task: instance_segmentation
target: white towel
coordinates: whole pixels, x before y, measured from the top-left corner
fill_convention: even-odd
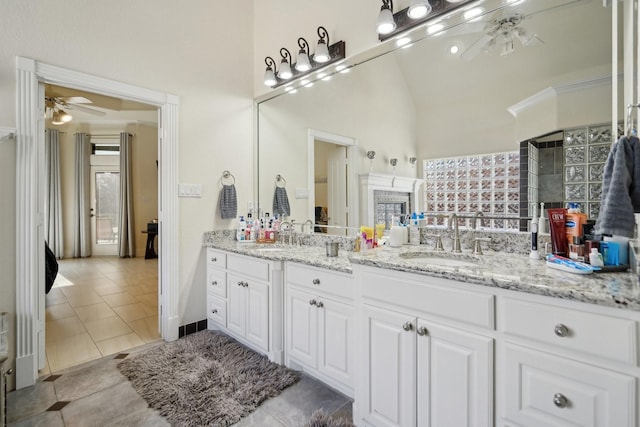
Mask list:
[[[290,216],[290,207],[288,198],[286,190],[284,187],[278,187],[276,186],[273,199],[273,214],[283,215]]]
[[[233,185],[223,185],[220,195],[219,206],[220,206],[221,216],[222,219],[227,219],[236,218],[237,214],[237,198],[235,186]]]

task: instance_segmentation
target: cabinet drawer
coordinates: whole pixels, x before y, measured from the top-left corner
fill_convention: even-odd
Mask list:
[[[353,300],[355,296],[355,289],[353,275],[342,274],[321,269],[293,263],[287,263],[286,277],[287,283],[294,284],[306,288],[312,292],[325,292]]]
[[[244,276],[249,276],[264,281],[269,281],[269,262],[253,258],[236,255],[227,255],[227,270],[240,273]]]
[[[226,298],[227,289],[226,282],[226,272],[212,267],[207,267],[207,292],[221,297]]]
[[[637,341],[636,322],[631,320],[521,300],[506,298],[504,302],[504,313],[501,323],[504,332],[512,335],[539,341],[567,349],[586,353],[625,363],[636,364],[637,358]]]
[[[507,343],[505,347],[505,361],[506,371],[504,376],[506,383],[504,388],[505,408],[505,417],[519,425],[540,427],[565,425],[580,426],[630,426],[635,426],[635,414],[636,390],[634,377],[615,372]]]
[[[211,294],[207,294],[207,317],[223,327],[226,327],[226,300]]]
[[[393,304],[410,309],[416,313],[426,313],[490,329],[494,329],[494,319],[495,307],[493,295],[476,292],[465,289],[458,289],[437,284],[429,283],[429,277],[377,269],[364,269],[361,276],[361,286],[363,297],[377,300],[384,303]]]
[[[207,266],[215,266],[216,268],[225,269],[227,263],[226,259],[227,257],[226,253],[211,248],[207,248]]]

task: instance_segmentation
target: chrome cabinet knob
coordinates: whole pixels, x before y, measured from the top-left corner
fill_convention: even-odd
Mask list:
[[[556,393],[553,398],[553,402],[556,407],[561,408],[565,408],[568,404],[568,400],[564,395],[560,393]]]
[[[411,322],[406,322],[402,327],[405,331],[409,331],[413,329],[413,326]]]
[[[211,258],[211,262],[217,262],[217,258],[216,257],[212,257],[214,258]]]
[[[559,337],[564,337],[568,336],[569,330],[566,325],[561,324],[557,324],[554,329],[554,333]]]
[[[219,311],[216,309],[214,309],[211,311],[213,315],[214,314],[215,314]]]
[[[243,287],[243,283],[244,282],[241,281],[237,282],[237,285]]]
[[[309,304],[312,305],[317,305],[317,303],[315,299],[313,299],[309,301]]]
[[[219,283],[218,282],[214,280],[214,281],[211,282],[212,285],[215,286]]]
[[[322,308],[324,306],[323,302],[319,301],[318,301],[316,305],[318,308]]]
[[[316,278],[317,279],[313,279],[312,283],[315,285],[319,285],[320,283],[320,279]]]
[[[426,327],[422,326],[423,327],[418,327],[416,331],[419,336],[424,336],[428,334],[428,331]]]

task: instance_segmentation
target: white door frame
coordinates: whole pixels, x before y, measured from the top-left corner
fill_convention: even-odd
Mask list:
[[[177,161],[178,147],[178,100],[177,96],[107,79],[48,64],[25,57],[16,57],[16,119],[17,123],[16,140],[16,389],[34,385],[40,368],[44,366],[42,346],[44,330],[44,253],[43,249],[44,175],[44,134],[39,128],[44,112],[39,105],[39,88],[43,82],[154,105],[159,108],[158,142],[159,176],[159,276],[160,330],[163,340],[170,341],[178,339],[178,196]]]
[[[308,144],[307,148],[308,158],[308,214],[308,218],[315,218],[315,176],[314,172],[315,166],[315,161],[314,148],[316,140],[339,145],[346,146],[347,150],[347,163],[348,167],[347,186],[349,194],[348,197],[348,222],[347,227],[357,227],[359,223],[359,218],[357,218],[359,211],[358,204],[359,200],[358,193],[358,177],[356,172],[355,155],[357,147],[357,139],[314,129],[308,129]]]

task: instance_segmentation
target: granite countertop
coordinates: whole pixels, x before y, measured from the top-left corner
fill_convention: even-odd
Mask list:
[[[205,235],[204,246],[270,260],[298,262],[313,266],[351,274],[353,264],[363,265],[420,274],[487,286],[624,309],[640,311],[640,288],[638,276],[633,272],[599,273],[584,275],[570,273],[548,268],[543,260],[532,260],[525,255],[488,251],[479,256],[469,253],[455,254],[436,252],[423,245],[397,248],[383,247],[368,251],[356,252],[340,249],[338,257],[326,257],[325,246],[306,246],[271,244],[239,243],[231,239]]]

